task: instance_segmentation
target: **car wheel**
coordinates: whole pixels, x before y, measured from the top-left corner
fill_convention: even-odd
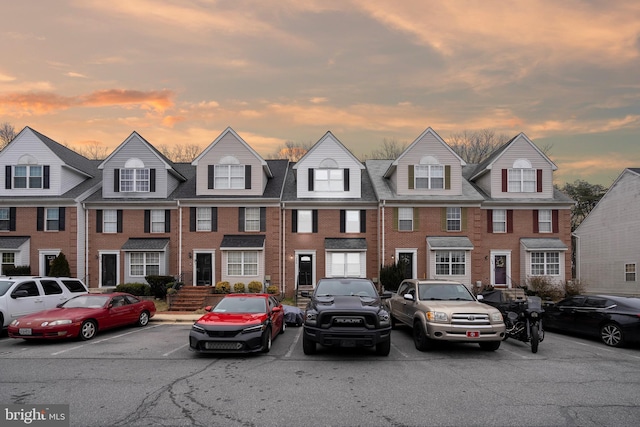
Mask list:
[[[377,344],[376,345],[375,351],[377,355],[382,356],[388,356],[390,352],[391,344],[391,340],[389,336],[386,340]]]
[[[501,341],[493,341],[489,342],[480,342],[479,345],[482,350],[487,351],[493,351],[497,350],[500,346],[501,345]]]
[[[148,312],[146,310],[141,313],[140,312],[139,318],[137,322],[137,325],[141,327],[146,326],[149,322],[150,317]]]
[[[95,322],[91,320],[86,320],[82,323],[80,331],[80,338],[83,340],[89,340],[93,338],[96,334],[97,330],[97,326]]]
[[[392,330],[397,328],[397,321],[390,313],[390,320]]]
[[[311,355],[316,353],[317,347],[316,343],[309,338],[308,339],[306,335],[303,335],[303,351],[305,355]]]
[[[415,347],[420,351],[427,351],[432,348],[432,344],[431,340],[427,336],[421,321],[415,321],[413,327],[413,335]]]
[[[282,334],[285,332],[287,326],[285,321],[283,319],[282,326],[279,333]]]
[[[269,352],[271,348],[272,342],[271,328],[270,327],[265,330],[265,331],[263,335],[263,341],[262,350],[260,350],[264,353],[268,353]]]
[[[537,353],[540,339],[538,326],[536,325],[532,325],[531,328],[531,349],[532,353]]]
[[[623,345],[624,341],[622,329],[618,325],[613,323],[610,323],[603,326],[600,333],[601,339],[606,345],[614,347],[619,347]]]

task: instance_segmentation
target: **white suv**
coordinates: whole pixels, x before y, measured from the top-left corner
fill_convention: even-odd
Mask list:
[[[13,320],[24,315],[56,307],[75,295],[88,293],[87,287],[80,279],[63,277],[17,276],[11,277],[0,277],[0,323],[4,329]]]

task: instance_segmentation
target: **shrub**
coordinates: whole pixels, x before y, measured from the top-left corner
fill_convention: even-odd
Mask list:
[[[123,283],[125,284],[120,284],[115,287],[115,292],[124,292],[129,293],[133,295],[140,296],[147,296],[152,295],[151,288],[149,284],[143,283]]]
[[[527,279],[527,287],[531,292],[525,292],[529,295],[536,295],[545,300],[552,300],[556,301],[562,298],[564,293],[564,290],[555,285],[548,277],[542,276],[533,276]]]
[[[174,276],[154,275],[145,276],[145,280],[150,284],[152,294],[155,298],[164,299],[166,298],[167,284],[175,281]]]
[[[267,293],[270,294],[278,294],[279,290],[277,286],[275,285],[271,285],[267,287]]]
[[[583,283],[579,280],[574,279],[565,283],[564,286],[565,297],[568,297],[581,294],[585,292],[586,288],[586,284]]]
[[[228,281],[221,281],[216,283],[214,293],[219,294],[228,294],[230,291],[230,285]]]
[[[245,284],[241,282],[238,282],[233,285],[233,292],[236,293],[244,293],[245,291]]]
[[[3,274],[7,276],[30,276],[31,274],[30,265],[25,265],[27,266],[3,266]]]
[[[257,281],[251,281],[248,285],[248,289],[250,293],[258,293],[262,292],[263,288],[263,284],[261,282]]]
[[[396,292],[403,279],[405,278],[404,273],[405,265],[401,262],[393,263],[380,267],[380,281],[385,291],[391,291]]]
[[[173,287],[169,287],[171,288],[168,288],[166,293],[168,294],[166,295],[172,295],[177,294],[178,291]]]
[[[49,270],[49,275],[53,277],[67,277],[71,276],[70,266],[63,252],[60,252],[58,256],[56,256],[52,262],[50,272]]]

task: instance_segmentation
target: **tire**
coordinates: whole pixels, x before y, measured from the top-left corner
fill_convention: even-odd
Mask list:
[[[83,340],[91,340],[96,335],[97,331],[97,325],[95,321],[91,320],[85,320],[82,324],[80,330],[79,337]]]
[[[488,342],[480,342],[479,345],[482,350],[487,351],[495,351],[500,347],[501,343],[501,341],[490,341]]]
[[[390,352],[391,344],[391,340],[389,336],[386,340],[377,344],[376,345],[375,351],[377,355],[382,356],[388,356]]]
[[[269,326],[265,331],[263,335],[261,352],[263,353],[267,353],[271,350],[272,340],[271,329]]]
[[[137,326],[144,327],[144,326],[148,325],[150,319],[150,315],[148,311],[144,310],[146,311],[141,312],[138,319],[137,324]]]
[[[621,347],[624,343],[624,339],[622,330],[618,324],[612,323],[608,323],[602,327],[600,331],[600,335],[601,339],[606,345],[614,347]]]
[[[531,326],[531,349],[532,353],[537,353],[538,349],[539,341],[539,331],[538,326],[539,325],[535,324]]]
[[[284,334],[285,331],[287,326],[285,320],[284,322],[284,318],[283,320],[282,326],[279,333],[280,334]]]
[[[316,353],[317,348],[317,344],[309,338],[303,333],[303,351],[305,355],[312,355]]]
[[[390,314],[390,318],[391,328],[393,329],[397,329],[398,323],[397,325],[397,320],[395,319],[393,315]]]
[[[430,350],[433,346],[431,340],[427,336],[421,321],[415,321],[413,327],[413,335],[415,347],[420,351],[426,351]]]

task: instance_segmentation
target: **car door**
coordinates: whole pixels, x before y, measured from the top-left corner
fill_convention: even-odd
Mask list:
[[[417,287],[415,283],[410,283],[407,289],[406,293],[413,296],[413,300],[408,300],[403,298],[404,304],[403,314],[405,323],[412,325],[415,312],[418,310],[419,304],[419,296],[417,291]]]
[[[64,291],[58,282],[54,279],[40,279],[39,281],[44,293],[44,305],[47,309],[51,308],[55,308],[59,304],[65,302],[68,298]]]
[[[271,319],[272,325],[272,335],[274,336],[282,330],[284,319],[284,313],[280,303],[273,297],[268,297],[268,305],[269,315]],[[277,307],[280,306],[280,310],[273,311]]]
[[[11,291],[10,298],[8,301],[8,307],[11,319],[14,319],[29,314],[46,309],[44,301],[43,293],[39,286],[35,280],[27,280],[16,285],[14,289]]]
[[[549,315],[551,324],[559,329],[572,332],[577,332],[579,326],[576,324],[580,315],[580,311],[584,309],[584,303],[587,297],[581,296],[575,296],[561,301],[556,304],[555,309],[550,311]]]
[[[403,296],[407,291],[409,287],[410,282],[403,282],[399,287],[396,293],[390,298],[388,303],[392,314],[399,321],[406,324],[405,312],[404,314],[406,301]]]
[[[576,332],[585,334],[598,336],[600,332],[600,324],[607,316],[606,311],[606,307],[613,305],[616,305],[604,298],[595,296],[591,296],[586,298],[583,308],[576,313]]]
[[[108,318],[105,323],[109,327],[113,327],[120,326],[132,323],[137,319],[134,310],[134,306],[130,304],[123,295],[113,297],[110,303],[109,313]]]

